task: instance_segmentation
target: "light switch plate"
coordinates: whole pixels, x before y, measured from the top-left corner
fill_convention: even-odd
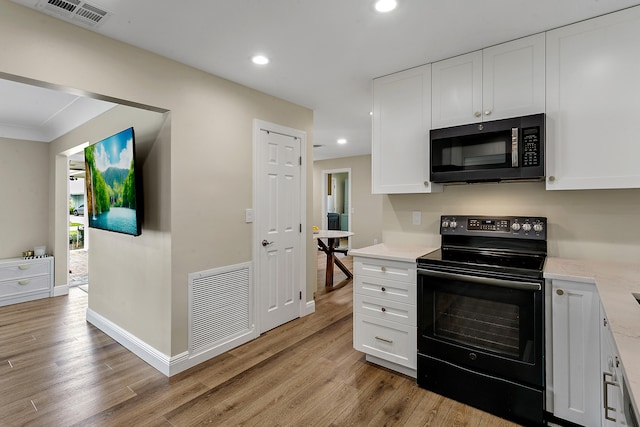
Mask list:
[[[254,210],[250,208],[247,208],[245,211],[245,222],[248,223],[252,223],[254,220]]]
[[[419,211],[413,211],[412,215],[412,219],[413,225],[420,225],[421,223],[421,212]]]

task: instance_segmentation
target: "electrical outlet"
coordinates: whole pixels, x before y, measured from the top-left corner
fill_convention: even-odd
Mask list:
[[[413,211],[412,216],[412,221],[413,225],[420,225],[421,223],[421,212],[419,211]]]

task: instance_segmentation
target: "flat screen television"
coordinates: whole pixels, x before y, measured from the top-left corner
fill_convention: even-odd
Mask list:
[[[89,146],[84,149],[85,165],[86,201],[85,214],[88,219],[89,227],[137,236],[141,234],[142,210],[142,195],[139,169],[136,163],[134,129],[131,127]]]

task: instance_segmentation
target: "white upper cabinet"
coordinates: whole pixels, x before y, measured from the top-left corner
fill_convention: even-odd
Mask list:
[[[442,61],[433,63],[432,92],[432,128],[438,128],[540,113],[545,112],[545,34],[541,33]]]
[[[440,185],[432,185],[429,181],[429,131],[431,127],[431,64],[423,66],[375,79],[373,83],[372,171],[372,193],[377,194],[410,193],[426,193],[443,190]]]
[[[432,87],[432,122],[433,128],[438,128],[482,121],[482,51],[478,51],[431,64],[433,68]]]
[[[574,189],[640,188],[640,121],[638,117],[640,110],[640,6],[554,30],[547,33],[547,143],[547,190]]]

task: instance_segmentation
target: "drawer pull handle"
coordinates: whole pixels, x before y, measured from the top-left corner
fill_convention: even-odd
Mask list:
[[[381,311],[384,312],[386,312],[386,308],[385,307],[381,307]]]
[[[386,271],[386,267],[385,266],[381,266],[380,268],[381,272],[385,272]]]
[[[21,270],[28,270],[30,267],[30,265],[26,264],[28,265],[20,265],[17,267]]]
[[[393,340],[391,340],[377,336],[375,336],[375,339],[386,343],[392,344],[393,342]]]
[[[26,285],[31,281],[27,280],[21,280],[17,282],[19,283],[17,284],[22,285]]]
[[[383,286],[381,289],[382,292],[385,292],[386,290],[385,286],[384,288]]]
[[[561,289],[559,289],[556,291],[557,295],[562,296],[564,293],[565,292]]]

